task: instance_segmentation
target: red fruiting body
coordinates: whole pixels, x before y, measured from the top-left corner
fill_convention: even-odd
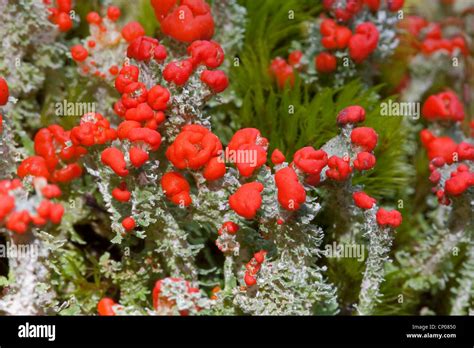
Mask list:
[[[261,268],[261,265],[256,262],[254,258],[252,260],[246,264],[247,273],[251,276],[253,277],[257,275]]]
[[[72,57],[75,61],[80,62],[84,61],[88,56],[88,51],[81,45],[76,45],[72,47],[71,47],[70,51]]]
[[[364,170],[368,170],[372,169],[375,165],[376,161],[376,159],[374,155],[368,152],[361,152],[357,154],[357,158],[353,161],[354,168],[360,171]]]
[[[322,150],[316,150],[312,147],[304,147],[299,150],[295,153],[293,158],[295,166],[306,174],[319,176],[323,168],[327,165],[328,157],[326,153]]]
[[[356,192],[352,195],[354,202],[356,206],[362,209],[371,209],[374,205],[376,203],[376,199],[373,198],[368,195],[365,192],[361,191],[360,192]]]
[[[174,172],[169,172],[164,174],[161,180],[161,186],[167,197],[169,199],[174,203],[178,205],[188,206],[193,202],[189,194],[190,190],[189,184],[186,180],[180,173]]]
[[[404,4],[404,0],[387,0],[388,9],[393,12],[398,11],[402,8]]]
[[[34,145],[35,153],[45,159],[49,170],[53,171],[61,160],[68,162],[76,160],[87,152],[87,150],[80,146],[69,146],[68,142],[70,141],[70,132],[66,132],[63,128],[57,125],[52,125],[47,128],[40,129],[35,136],[34,141]]]
[[[68,182],[80,177],[82,174],[82,169],[80,165],[76,163],[71,163],[60,169],[56,170],[52,173],[51,181],[55,182],[59,182],[63,183]]]
[[[197,170],[207,164],[212,157],[216,157],[222,149],[222,145],[219,139],[205,127],[198,125],[186,125],[178,135],[173,143],[168,148],[166,152],[166,157],[172,162],[174,166],[180,169],[185,169],[187,168]]]
[[[137,147],[131,147],[129,151],[130,162],[131,162],[134,167],[138,168],[140,167],[147,162],[149,158],[149,154],[145,151]]]
[[[137,66],[131,65],[127,65],[121,69],[115,81],[115,87],[119,93],[123,94],[125,91],[125,87],[129,84],[133,82],[137,82],[139,77],[139,70]]]
[[[27,231],[31,218],[27,210],[22,210],[20,211],[13,211],[6,219],[5,225],[7,229],[19,234],[23,234]]]
[[[327,52],[322,52],[316,56],[315,59],[315,64],[317,71],[318,71],[322,73],[330,73],[336,70],[337,66],[337,60],[335,56]]]
[[[184,85],[188,80],[190,76],[193,71],[193,65],[190,59],[181,61],[169,63],[165,68],[163,72],[163,77],[166,81],[171,82],[179,86]]]
[[[352,169],[347,161],[343,159],[336,156],[331,156],[328,161],[328,165],[329,169],[326,172],[327,177],[334,180],[339,181],[343,181],[349,178],[352,171]]]
[[[306,197],[306,192],[304,188],[299,181],[297,176],[294,170],[290,167],[286,167],[276,172],[275,177],[275,181],[278,191],[278,202],[282,205],[284,209],[291,211],[295,211],[299,209],[301,204],[305,203]]]
[[[254,256],[255,260],[260,264],[264,262],[267,251],[263,250],[259,250],[261,251],[255,253]]]
[[[15,205],[15,201],[14,197],[7,194],[0,194],[0,221],[2,220],[14,209]]]
[[[24,178],[25,176],[29,175],[37,177],[43,177],[47,179],[51,176],[50,175],[46,162],[44,158],[39,156],[31,156],[22,161],[22,162],[17,169],[17,174],[20,178]]]
[[[451,39],[452,50],[452,53],[454,53],[456,49],[460,50],[460,51],[464,56],[468,56],[469,54],[469,48],[467,43],[464,37],[462,36],[457,36]]]
[[[10,92],[8,91],[8,87],[7,83],[4,79],[0,77],[0,106],[3,105],[5,105],[8,101],[8,97],[10,96]]]
[[[378,30],[374,24],[370,22],[360,23],[356,28],[355,33],[350,39],[349,42],[349,53],[354,62],[358,64],[365,60],[377,47],[378,42],[379,38],[379,34]]]
[[[47,219],[49,216],[51,211],[51,207],[52,203],[48,200],[46,199],[42,201],[41,202],[36,209],[37,214],[41,217]]]
[[[378,137],[377,133],[372,128],[368,127],[359,127],[352,130],[351,135],[351,139],[352,143],[362,148],[364,151],[369,152],[373,151],[377,145]]]
[[[47,9],[49,14],[48,15],[48,20],[52,21],[53,23],[57,24],[57,17],[59,13],[59,10],[56,8],[52,7]]]
[[[226,75],[223,71],[219,70],[209,71],[211,70],[204,70],[201,74],[200,80],[205,83],[214,93],[219,93],[225,90],[229,86],[229,81]]]
[[[148,61],[155,56],[154,55],[155,48],[159,46],[159,41],[153,38],[145,36],[139,36],[134,39],[130,44],[127,50],[127,56],[134,59],[138,61]]]
[[[330,19],[324,19],[321,24],[320,29],[322,36],[321,42],[323,46],[327,49],[342,49],[346,48],[352,35],[352,33],[350,29],[344,26],[338,25],[334,20]]]
[[[451,164],[454,160],[454,154],[457,150],[458,146],[455,141],[448,137],[436,137],[427,130],[423,130],[425,131],[420,132],[421,139],[424,146],[427,150],[429,159],[432,160],[439,157],[443,159],[446,163]]]
[[[449,54],[453,55],[459,50],[461,54],[465,55],[465,56],[469,55],[469,50],[465,39],[461,36],[457,36],[450,39],[441,38],[441,30],[438,25],[436,30],[433,31],[439,35],[432,35],[432,33],[426,33],[426,39],[422,42],[420,50],[426,55],[430,55],[438,51],[443,51]]]
[[[123,202],[127,202],[130,200],[131,196],[131,194],[127,189],[125,182],[122,182],[120,185],[112,190],[112,196],[118,201]]]
[[[359,123],[365,121],[365,109],[360,106],[356,105],[355,106],[351,106],[347,107],[340,111],[337,117],[337,123],[340,125],[345,125],[349,123]]]
[[[457,147],[456,153],[457,151],[459,159],[460,160],[469,160],[474,161],[474,145],[470,144],[466,142],[461,142]]]
[[[353,16],[361,10],[362,4],[362,0],[347,0],[343,3],[337,2],[337,3],[333,0],[323,0],[323,4],[326,9],[330,10],[337,20],[342,21],[346,21],[350,20]],[[345,8],[344,6],[345,3]]]
[[[110,122],[99,113],[87,113],[81,117],[80,125],[75,127],[71,130],[70,137],[71,140],[74,145],[91,146],[98,144],[102,145],[116,138],[116,131],[110,127]]]
[[[90,24],[98,25],[101,24],[102,20],[101,16],[96,12],[92,11],[86,15],[86,21]]]
[[[424,18],[417,16],[407,16],[404,20],[399,23],[400,27],[401,28],[411,34],[412,36],[417,37],[419,36],[421,30],[427,26],[428,26],[428,22]]]
[[[159,45],[155,47],[154,52],[154,59],[159,62],[163,62],[167,57],[167,52],[166,47],[162,45]]]
[[[168,308],[176,306],[176,302],[175,299],[171,299],[162,294],[162,288],[165,286],[170,286],[170,283],[181,283],[183,284],[178,286],[180,287],[184,285],[188,294],[199,293],[199,289],[197,288],[191,287],[190,283],[180,278],[175,278],[169,277],[164,279],[158,280],[155,284],[152,294],[153,302],[153,306],[156,310],[160,310],[162,308]],[[189,310],[179,310],[180,316],[185,316],[189,314]],[[198,311],[201,309],[194,303],[196,311]]]
[[[101,316],[115,316],[115,312],[113,310],[113,306],[117,304],[111,299],[109,298],[102,298],[98,303],[97,308],[98,314]]]
[[[378,10],[380,7],[380,0],[364,0],[364,2],[371,11],[374,12],[378,11]]]
[[[429,177],[429,180],[433,183],[437,183],[441,179],[441,175],[439,171],[433,170],[435,171],[432,171]]]
[[[148,92],[148,96],[147,101],[149,106],[154,110],[166,110],[168,101],[169,101],[170,97],[170,92],[165,88],[159,85],[155,85],[155,86],[151,88]]]
[[[129,121],[124,121],[120,123],[118,128],[117,129],[117,137],[120,139],[124,139],[128,138],[129,133],[131,129],[137,128],[141,128],[141,124],[139,122],[131,120],[127,120]]]
[[[244,276],[244,280],[247,286],[250,287],[256,284],[256,282],[257,282],[255,277],[249,274],[251,273],[247,272],[246,272]]]
[[[14,190],[22,187],[22,183],[21,180],[17,179],[12,179],[14,180],[1,180],[0,183],[0,194],[7,194],[10,190]]]
[[[56,0],[56,3],[58,11],[67,13],[71,11],[72,7],[71,4],[71,0]]]
[[[203,0],[152,0],[151,3],[154,8],[155,15],[160,23],[162,32],[167,35],[179,41],[188,42],[192,42],[198,40],[207,40],[211,39],[214,33],[214,21],[212,17],[210,6]]]
[[[9,90],[8,86],[6,82],[3,78],[0,77],[0,106],[4,105],[8,102],[9,94]]]
[[[276,149],[272,152],[271,159],[272,163],[276,165],[283,163],[285,161],[285,157],[282,152],[278,149]]]
[[[152,151],[156,151],[159,147],[161,143],[161,135],[157,131],[147,128],[133,128],[128,131],[127,136],[130,141],[136,143],[144,144]]]
[[[474,173],[467,171],[460,171],[460,169],[458,166],[458,171],[451,174],[451,178],[448,179],[445,184],[445,189],[446,193],[452,196],[458,196],[465,192],[469,187],[474,186]]]
[[[157,111],[159,112],[155,112],[154,117],[151,119],[146,121],[145,123],[145,127],[148,128],[155,130],[156,130],[161,123],[164,122],[165,118],[166,118],[164,113],[161,111]]]
[[[303,53],[299,50],[295,50],[290,53],[288,57],[288,62],[291,66],[296,67],[299,65],[303,56]]]
[[[225,232],[232,235],[236,234],[240,228],[239,227],[238,225],[233,222],[229,221],[228,221],[224,223],[223,224],[219,230],[218,229],[218,234],[221,235]]]
[[[119,69],[118,66],[114,65],[109,68],[109,73],[112,75],[117,75],[119,73]]]
[[[201,40],[195,41],[187,48],[188,53],[191,57],[194,66],[201,64],[205,65],[207,68],[214,69],[219,67],[223,63],[224,59],[224,52],[222,48],[218,43],[213,41],[208,41]]]
[[[265,187],[261,183],[257,182],[252,182],[243,185],[232,195],[230,196],[229,201],[230,207],[238,214],[243,217],[247,219],[253,219],[260,208],[262,201],[261,193]]]
[[[121,14],[121,9],[115,6],[109,6],[107,10],[107,16],[110,20],[115,22],[116,21],[120,18]]]
[[[124,87],[124,92],[122,96],[122,104],[128,109],[132,108],[136,108],[140,104],[146,102],[147,98],[147,91],[146,87],[143,83],[139,82],[133,82]]]
[[[101,155],[101,159],[102,163],[108,166],[119,176],[127,176],[129,172],[126,168],[126,163],[122,151],[114,147],[109,147],[104,150]]]
[[[72,28],[73,24],[72,20],[69,15],[70,14],[63,12],[59,12],[56,17],[55,15],[54,21],[58,26],[58,27],[61,32],[66,32],[70,30]]]
[[[424,130],[420,131],[420,139],[424,147],[427,148],[432,141],[437,138],[427,129],[422,129]]]
[[[294,84],[294,76],[293,67],[286,62],[283,58],[277,57],[271,61],[271,64],[269,70],[270,75],[276,79],[279,88],[283,89],[287,83],[291,86],[295,85]]]
[[[48,184],[41,189],[41,193],[42,193],[44,197],[51,199],[52,198],[56,198],[60,196],[61,196],[62,193],[60,189],[57,185],[52,184]]]
[[[443,158],[439,157],[435,158],[429,162],[434,165],[436,167],[440,167],[444,166],[446,162],[445,161]]]
[[[64,214],[64,208],[61,204],[57,204],[51,203],[51,210],[49,216],[50,221],[55,224],[59,224],[61,222],[63,214]]]
[[[114,110],[117,115],[121,117],[124,117],[127,110],[123,104],[120,98],[119,100],[114,103]]]
[[[430,121],[440,120],[455,121],[462,121],[465,116],[464,108],[462,104],[456,95],[452,91],[447,91],[434,95],[430,95],[423,105],[422,111],[423,117]]]
[[[260,130],[253,128],[245,128],[237,131],[229,142],[227,150],[233,152],[236,156],[234,163],[239,171],[240,175],[244,176],[244,177],[252,175],[256,169],[260,168],[267,161],[267,155],[268,139],[261,137]],[[252,162],[251,158],[255,159]]]
[[[138,104],[137,107],[131,108],[126,111],[124,118],[127,120],[131,120],[141,122],[147,121],[153,119],[154,115],[154,112],[152,108],[145,102]]]
[[[205,179],[209,181],[216,180],[221,178],[225,175],[226,171],[226,167],[224,163],[221,159],[220,157],[212,157],[207,163],[203,171],[203,175]]]
[[[442,28],[440,24],[438,23],[429,23],[427,29],[426,27],[425,36],[424,34],[425,39],[442,39]]]
[[[135,220],[131,217],[127,217],[122,220],[122,225],[126,231],[128,231],[133,230],[136,226]]]
[[[137,38],[145,35],[145,31],[141,25],[140,23],[133,21],[125,25],[122,29],[121,33],[123,37],[126,41],[130,43],[131,42],[135,39]]]
[[[401,213],[396,210],[388,211],[382,208],[381,208],[377,211],[376,216],[377,223],[381,226],[389,226],[395,228],[397,228],[402,222],[402,217]]]

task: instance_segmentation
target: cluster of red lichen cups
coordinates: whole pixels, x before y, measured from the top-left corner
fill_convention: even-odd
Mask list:
[[[203,0],[152,0],[151,3],[154,9],[156,17],[160,23],[161,29],[164,34],[169,36],[178,41],[189,43],[199,40],[210,40],[214,33],[214,21],[211,12],[210,6]]]
[[[336,52],[347,52],[347,56],[350,57],[355,64],[362,64],[376,50],[379,39],[379,32],[377,28],[373,23],[369,22],[358,23],[352,31],[349,21],[366,6],[373,12],[377,12],[381,7],[381,0],[374,1],[348,0],[341,6],[344,1],[337,0],[323,1],[327,17],[322,17],[320,25],[320,44],[325,50],[317,54],[314,58],[314,64],[317,72],[323,75],[334,73],[340,64],[340,58],[337,57]],[[287,60],[281,57],[278,57],[272,60],[269,69],[269,73],[276,81],[279,87],[282,88],[287,84],[293,86],[295,78],[295,72],[304,68],[301,61],[303,57],[303,52],[299,50],[295,50],[290,53]],[[392,1],[388,0],[385,7],[390,11],[395,12],[402,8],[404,1]]]
[[[165,120],[165,112],[172,96],[168,88],[157,84],[148,89],[139,79],[140,69],[134,65],[126,65],[120,71],[115,80],[115,87],[122,96],[114,105],[114,112],[124,120],[117,128],[117,138],[131,143],[127,157],[134,168],[140,168],[149,160],[151,152],[157,151],[161,144],[161,136],[158,129]],[[130,43],[127,50],[127,56],[138,62],[148,63],[152,60],[159,64],[163,64],[163,79],[169,87],[182,88],[199,66],[205,67],[200,76],[201,80],[209,89],[210,93],[220,93],[228,87],[228,79],[224,72],[216,69],[223,63],[224,53],[219,44],[213,41],[198,40],[193,42],[187,49],[188,57],[184,60],[165,63],[167,56],[166,48],[156,39],[141,35],[134,38],[128,37]],[[204,126],[190,124],[183,127],[180,132],[166,151],[166,157],[179,170],[200,171],[207,181],[216,180],[225,175],[225,165],[217,156],[222,147],[218,138]],[[163,174],[161,185],[166,197],[174,204],[186,207],[192,203],[189,184],[184,176],[176,170]],[[103,163],[111,168],[118,176],[125,177],[130,173],[123,150],[116,147],[108,147],[102,153],[101,158]],[[119,195],[122,203],[130,196],[123,182],[119,191],[116,187],[114,198]],[[121,222],[126,231],[135,228],[133,217],[128,217]]]
[[[172,292],[173,285],[180,283],[185,287],[188,298],[193,308],[188,309],[176,309],[181,316],[185,316],[189,315],[190,309],[194,311],[198,312],[202,309],[197,305],[196,301],[192,299],[192,295],[200,292],[198,288],[191,286],[190,282],[181,278],[171,277],[166,278],[156,281],[152,294],[153,308],[159,313],[165,315],[172,314],[177,304],[175,298],[170,298],[165,294],[164,287],[168,288],[168,292]],[[109,297],[104,297],[97,303],[97,311],[100,316],[116,316],[116,309],[122,308],[122,306]]]
[[[338,113],[337,122],[342,127],[348,127],[350,131],[351,146],[355,155],[351,157],[330,156],[322,149],[317,150],[310,146],[301,149],[295,152],[292,163],[284,165],[285,157],[277,148],[272,154],[271,159],[275,166],[275,183],[278,192],[277,197],[280,205],[284,211],[291,212],[297,211],[306,200],[306,192],[304,184],[313,186],[322,184],[321,173],[328,182],[344,182],[350,179],[354,171],[366,171],[375,167],[376,159],[373,153],[377,143],[378,135],[371,127],[355,127],[356,124],[365,120],[365,110],[359,106],[350,106]],[[252,181],[242,184],[229,198],[229,205],[239,216],[245,219],[254,219],[257,215],[262,203],[262,193],[266,187],[259,181]],[[236,142],[235,137],[239,135],[240,141],[251,139],[250,145],[259,146],[254,140],[260,133],[255,129],[245,129],[236,133],[229,145]],[[252,171],[247,172],[245,166],[243,173],[241,168],[237,167],[243,177],[249,177],[260,165],[266,161],[266,149],[267,143],[266,138],[263,142],[265,147],[260,146],[260,154],[262,160],[252,167]],[[388,223],[384,216],[384,210],[380,209],[380,225],[389,225],[396,228],[401,222],[401,216],[398,212],[393,214],[397,215],[398,223]],[[282,219],[278,219],[278,224],[283,224]],[[253,138],[248,136],[252,132]]]
[[[383,4],[388,11],[395,12],[399,11],[404,6],[404,0],[333,0],[323,0],[323,5],[326,10],[336,19],[340,22],[345,22],[349,21],[355,17],[359,12],[363,10],[365,5],[371,12],[376,12],[380,10]]]
[[[430,163],[429,168],[431,173],[429,179],[434,184],[433,191],[436,195],[440,203],[446,205],[450,204],[452,198],[460,196],[474,185],[474,172],[472,169],[472,163],[474,160],[474,145],[466,141],[458,143],[449,136],[440,134],[438,135],[428,129],[423,129],[420,133],[421,142],[426,149]],[[437,123],[446,127],[457,126],[464,120],[465,116],[464,108],[460,100],[454,92],[448,90],[443,92],[429,96],[423,104],[422,112],[424,119],[431,123]],[[450,171],[448,178],[443,178],[442,172],[448,170]]]
[[[29,157],[22,161],[17,170],[17,175],[21,178],[28,176],[43,177],[55,183],[65,183],[74,180],[82,175],[82,168],[78,161],[81,157],[87,153],[87,149],[82,146],[74,144],[71,140],[71,131],[65,131],[60,125],[53,125],[40,129],[35,136],[34,145],[35,155]]]
[[[50,7],[47,8],[48,12],[48,18],[51,22],[55,24],[61,32],[65,32],[69,31],[72,27],[73,23],[70,13],[72,9],[72,0],[43,0],[43,4]]]
[[[0,180],[0,224],[5,226],[9,230],[18,234],[23,234],[27,232],[31,224],[39,227],[43,226],[49,222],[56,224],[60,223],[64,212],[63,206],[58,203],[54,203],[51,199],[61,196],[61,191],[58,186],[51,184],[47,184],[45,180],[40,178],[35,178],[35,186],[38,197],[30,198],[25,198],[25,189],[22,183],[19,179],[5,180]]]
[[[244,276],[244,281],[247,286],[247,287],[251,287],[257,283],[257,279],[256,277],[258,273],[260,270],[262,264],[265,260],[265,257],[267,253],[265,250],[260,250],[254,254],[252,258],[245,266],[246,270]]]
[[[458,51],[462,55],[467,56],[469,53],[469,49],[466,41],[464,37],[461,33],[457,33],[449,37],[444,36],[442,25],[440,23],[430,22],[423,18],[418,16],[409,16],[399,23],[399,27],[408,35],[411,46],[422,53],[426,56],[430,56],[438,52],[444,52],[453,55]]]
[[[87,14],[86,20],[89,24],[90,34],[84,45],[80,44],[76,44],[70,48],[71,57],[79,66],[81,73],[88,74],[101,78],[114,78],[119,72],[119,68],[116,62],[111,62],[100,57],[101,50],[113,47],[119,47],[123,43],[130,42],[135,38],[145,34],[143,27],[137,22],[129,22],[120,31],[116,23],[119,19],[121,15],[120,9],[115,6],[109,6],[106,11],[106,15],[102,16],[98,13],[93,11]]]

